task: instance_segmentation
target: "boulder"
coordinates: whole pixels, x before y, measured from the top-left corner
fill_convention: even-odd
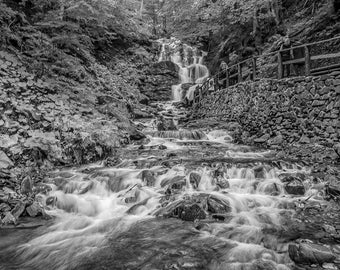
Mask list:
[[[164,187],[168,185],[170,186],[176,183],[180,183],[184,182],[185,185],[185,176],[178,175],[172,178],[165,178],[161,183],[161,187]]]
[[[11,213],[14,217],[16,219],[17,219],[21,216],[25,209],[25,204],[22,202],[18,202],[12,210]]]
[[[178,130],[178,129],[175,124],[173,119],[167,119],[162,116],[160,116],[156,124],[158,132],[159,131],[166,131],[173,130],[171,131]]]
[[[0,146],[4,148],[9,148],[17,144],[18,142],[18,135],[14,135],[10,136],[6,134],[0,134]]]
[[[339,201],[340,199],[340,189],[339,187],[334,185],[326,184],[325,189],[326,199],[333,199],[335,201]]]
[[[260,137],[255,139],[254,142],[257,143],[264,143],[268,141],[270,137],[270,135],[268,134],[266,134]]]
[[[217,213],[221,214],[230,213],[232,209],[231,209],[229,201],[223,200],[214,196],[210,196],[207,198],[207,202],[208,210],[210,213]]]
[[[37,215],[42,215],[44,210],[43,209],[41,205],[37,202],[33,202],[33,204],[32,204],[26,208],[26,212],[27,212],[29,216],[34,217],[39,216]]]
[[[272,196],[276,196],[280,194],[280,190],[277,184],[275,183],[271,183],[264,188],[264,193]]]
[[[156,179],[153,172],[149,170],[143,170],[140,175],[143,182],[146,182],[147,186],[154,186],[154,185],[156,181]]]
[[[15,165],[13,163],[4,152],[0,150],[0,169],[6,169],[11,167]]]
[[[284,139],[282,135],[277,135],[279,136],[276,136],[268,140],[268,144],[271,145],[278,145],[283,144],[281,143],[285,140]]]
[[[27,195],[32,194],[33,190],[33,183],[31,178],[32,177],[26,176],[21,183],[21,193],[25,195]]]
[[[297,179],[295,179],[291,181],[287,183],[286,183],[284,187],[286,192],[291,195],[301,195],[301,196],[305,194],[305,188],[301,180]]]
[[[179,218],[185,221],[193,221],[197,220],[204,219],[206,218],[206,214],[204,210],[197,204],[194,204],[190,205],[186,205],[178,207],[176,210],[177,213]]]
[[[136,141],[141,140],[147,137],[141,132],[136,129],[133,129],[131,133],[130,134],[130,140]]]
[[[57,202],[57,197],[51,196],[45,199],[47,200],[45,201],[46,205],[54,207]]]
[[[216,181],[216,185],[220,188],[222,189],[226,189],[230,187],[229,181],[223,177],[218,177]]]
[[[162,62],[158,62],[153,65],[154,68],[160,71],[161,70],[168,70],[173,72],[177,75],[179,68],[176,64],[171,61],[160,61]]]
[[[311,243],[301,243],[299,244],[290,244],[288,248],[289,255],[290,257],[295,263],[300,264],[306,265],[317,264],[321,265],[325,263],[329,263],[335,261],[336,257],[330,249],[324,246]]]
[[[195,172],[191,172],[189,176],[189,181],[193,188],[196,189],[197,189],[201,180],[201,176],[197,173]]]
[[[11,208],[8,204],[4,203],[1,203],[0,206],[0,213],[4,213],[10,211],[11,209]]]
[[[265,174],[266,172],[264,167],[262,166],[258,166],[254,168],[253,169],[255,178],[260,179],[265,179]]]
[[[16,224],[17,220],[12,214],[11,212],[7,212],[1,222],[2,222],[3,225]]]

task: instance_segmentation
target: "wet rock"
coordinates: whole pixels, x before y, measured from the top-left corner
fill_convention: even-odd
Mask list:
[[[70,172],[64,171],[60,171],[62,172],[55,173],[54,176],[57,177],[66,178],[70,178],[74,176],[74,174]]]
[[[253,169],[255,178],[260,179],[265,179],[265,175],[266,171],[264,167],[262,166],[258,166],[254,168]]]
[[[288,248],[289,255],[290,257],[295,263],[300,264],[307,265],[316,264],[321,265],[325,263],[329,263],[333,262],[336,258],[336,257],[329,248],[319,245],[311,243],[302,243],[298,244],[290,244]]]
[[[116,155],[109,157],[104,161],[105,166],[115,166],[122,162],[122,158],[121,160],[120,156]]]
[[[325,191],[326,199],[329,200],[331,199],[335,201],[340,201],[340,188],[337,186],[331,185],[327,183],[325,186]]]
[[[168,153],[166,154],[166,158],[172,158],[177,157],[177,153],[171,152],[173,153]]]
[[[11,213],[14,217],[16,219],[17,219],[21,216],[25,209],[25,204],[21,202],[18,202],[12,210]]]
[[[17,220],[12,214],[11,212],[8,212],[4,215],[6,216],[2,219],[2,223],[3,225],[16,224]]]
[[[208,211],[212,213],[217,213],[221,214],[230,213],[232,209],[231,209],[229,201],[223,200],[214,196],[209,196],[207,199],[207,201]]]
[[[198,222],[195,226],[195,229],[202,231],[203,230],[208,230],[209,228],[209,224],[201,222],[199,224]]]
[[[4,148],[9,148],[17,144],[18,142],[18,135],[14,135],[10,136],[6,134],[0,134],[0,146]]]
[[[226,189],[230,187],[229,181],[223,177],[219,177],[218,179],[217,177],[216,184],[217,186],[222,189]]]
[[[197,173],[195,172],[191,172],[189,176],[189,181],[193,188],[196,189],[197,189],[201,180],[201,176]]]
[[[154,185],[156,181],[156,179],[153,172],[149,170],[143,170],[140,175],[143,182],[146,182],[147,186],[154,186]]]
[[[174,131],[178,130],[178,129],[175,124],[174,120],[172,118],[170,119],[166,119],[161,115],[157,121],[156,126],[158,131]]]
[[[277,184],[276,183],[272,183],[268,185],[267,185],[264,190],[264,193],[272,196],[276,196],[280,194],[280,190]]]
[[[180,206],[178,209],[177,207],[178,217],[181,219],[185,221],[193,221],[197,220],[204,219],[206,218],[206,214],[204,210],[197,204],[192,204],[194,205],[188,205]]]
[[[15,165],[13,163],[4,152],[0,150],[0,169],[6,169],[11,167]]]
[[[91,190],[93,188],[94,184],[95,183],[91,181],[89,182],[83,187],[79,190],[79,194],[84,194]]]
[[[287,183],[286,183],[284,187],[286,192],[291,195],[304,195],[305,193],[305,188],[302,182],[298,179],[293,179],[293,180]]]
[[[161,183],[161,187],[164,187],[168,185],[170,186],[176,183],[183,183],[183,181],[185,185],[185,176],[178,175],[176,176],[171,178],[167,178],[162,181]]]
[[[228,221],[232,219],[232,216],[229,214],[225,214],[215,213],[217,214],[212,214],[212,218],[219,221]]]
[[[322,266],[323,269],[336,270],[340,269],[334,264],[332,263],[324,263]]]
[[[51,196],[47,198],[45,203],[47,204],[45,205],[51,206],[52,206],[52,207],[56,205],[57,201],[57,197]]]
[[[279,135],[275,137],[268,140],[268,144],[271,145],[278,145],[282,144],[282,143],[284,139],[282,135]]]
[[[309,144],[311,142],[310,138],[306,137],[308,136],[303,135],[303,137],[302,135],[299,141],[300,143],[305,144]]]
[[[340,157],[340,143],[339,143],[335,145],[334,144],[334,149],[335,153],[339,156],[337,157]]]
[[[257,143],[264,143],[268,141],[270,137],[270,135],[268,134],[266,134],[260,137],[255,139],[254,142]]]
[[[257,259],[259,260],[254,261],[254,263],[252,263],[251,269],[256,270],[274,270],[278,269],[273,261],[269,260],[263,260]]]
[[[173,183],[169,186],[169,188],[172,192],[174,190],[178,191],[184,189],[182,188],[186,186],[186,181],[185,183],[184,179],[181,181],[180,181]]]
[[[220,167],[215,170],[214,171],[213,176],[214,174],[214,178],[223,177],[224,175],[223,167]]]
[[[281,182],[286,183],[287,183],[291,182],[295,180],[302,181],[305,179],[305,175],[296,173],[297,174],[293,174],[283,173],[278,176],[281,181]]]
[[[147,137],[141,132],[135,129],[131,132],[130,136],[130,140],[137,141],[141,140]]]
[[[125,203],[136,203],[137,201],[137,197],[128,197],[124,199]]]
[[[23,180],[21,184],[21,193],[25,195],[28,195],[33,193],[33,182],[31,178],[32,177],[26,176]]]
[[[1,203],[0,206],[0,213],[4,213],[10,211],[11,209],[11,208],[8,204],[4,203]]]
[[[43,209],[41,205],[37,202],[32,202],[34,203],[27,207],[26,206],[26,211],[29,216],[34,217],[39,216],[37,215],[42,215],[44,210]]]
[[[151,118],[152,118],[152,114],[148,112],[135,108],[133,111],[133,112],[135,119]]]
[[[160,150],[165,150],[168,148],[164,145],[161,145],[157,148]]]
[[[48,194],[48,191],[49,193],[52,189],[49,185],[41,183],[38,184],[33,187],[33,192],[36,194],[40,193],[44,194]]]

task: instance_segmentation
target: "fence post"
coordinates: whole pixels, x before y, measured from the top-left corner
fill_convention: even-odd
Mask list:
[[[226,88],[228,88],[230,86],[229,81],[229,68],[226,68]]]
[[[257,79],[256,78],[256,59],[255,56],[252,60],[252,66],[253,80]]]
[[[218,82],[219,80],[216,76],[212,78],[215,80],[213,81],[214,85],[214,91],[215,91],[219,90],[219,86]]]
[[[308,46],[306,46],[304,47],[305,51],[305,74],[306,76],[310,76],[311,74],[311,58],[310,51]]]
[[[241,65],[242,64],[238,63],[238,83],[242,82],[242,70]]]
[[[283,70],[282,55],[280,50],[277,55],[278,61],[278,79],[282,79],[283,77]]]

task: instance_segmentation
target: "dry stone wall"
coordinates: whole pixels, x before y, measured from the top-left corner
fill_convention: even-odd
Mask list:
[[[318,77],[302,77],[279,80],[271,79],[263,79],[253,82],[244,82],[229,88],[213,92],[202,98],[199,103],[193,105],[193,116],[199,118],[216,117],[221,120],[238,122],[241,128],[237,139],[242,143],[267,145],[274,148],[293,143],[324,145],[328,147],[334,147],[340,142],[340,72]]]

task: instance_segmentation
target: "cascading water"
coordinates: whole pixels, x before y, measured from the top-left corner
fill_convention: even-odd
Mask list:
[[[290,206],[296,200],[287,194],[279,177],[281,173],[292,174],[309,172],[303,168],[283,162],[279,168],[261,164],[257,160],[271,155],[271,152],[251,152],[249,148],[233,145],[231,136],[224,129],[205,133],[187,130],[182,137],[179,130],[161,135],[154,132],[153,136],[149,136],[150,142],[140,150],[138,145],[132,145],[126,150],[125,160],[113,167],[105,167],[99,164],[86,167],[62,170],[51,173],[49,181],[51,191],[46,194],[39,194],[41,202],[49,208],[48,213],[56,218],[52,225],[34,230],[26,243],[21,236],[14,249],[5,245],[0,255],[15,254],[12,265],[6,265],[5,269],[172,269],[222,269],[292,269],[292,264],[287,252],[288,240],[280,236],[280,228],[289,221],[295,209]],[[233,157],[239,161],[243,159],[252,160],[247,163],[232,163]],[[26,230],[15,234],[28,234]],[[270,268],[256,268],[266,265]],[[225,163],[223,159],[232,159]],[[209,157],[214,157],[209,163]]]
[[[124,270],[174,269],[187,270],[239,270],[272,269],[282,270],[295,269],[287,251],[290,240],[289,229],[293,221],[296,203],[301,199],[322,205],[322,200],[307,178],[301,182],[304,192],[299,195],[290,195],[281,176],[305,175],[309,173],[308,168],[282,161],[267,162],[276,157],[271,151],[255,151],[248,147],[233,144],[231,135],[226,130],[186,130],[156,131],[151,121],[147,120],[143,123],[148,139],[143,145],[131,145],[122,151],[122,161],[109,168],[99,163],[77,168],[68,168],[52,172],[46,182],[50,190],[36,195],[54,219],[38,228],[17,229],[0,233],[0,270],[29,270],[34,269],[68,270],[97,269]],[[183,81],[201,80],[207,73],[188,68],[199,66],[203,58],[187,49],[181,58],[178,52],[172,55],[172,60],[182,66]],[[168,103],[160,104],[166,114],[172,113],[175,118],[181,116],[183,112]],[[164,47],[160,59],[166,59],[168,44],[163,43]]]
[[[161,46],[161,50],[159,60],[159,62],[164,61],[171,61],[176,64],[180,68],[178,73],[180,80],[180,84],[172,86],[172,93],[174,101],[180,101],[187,97],[188,101],[193,99],[193,93],[196,88],[197,84],[202,84],[209,75],[209,71],[207,67],[203,64],[204,57],[206,56],[206,52],[201,51],[186,44],[182,44],[178,39],[172,38],[170,39],[164,39],[160,40]]]

